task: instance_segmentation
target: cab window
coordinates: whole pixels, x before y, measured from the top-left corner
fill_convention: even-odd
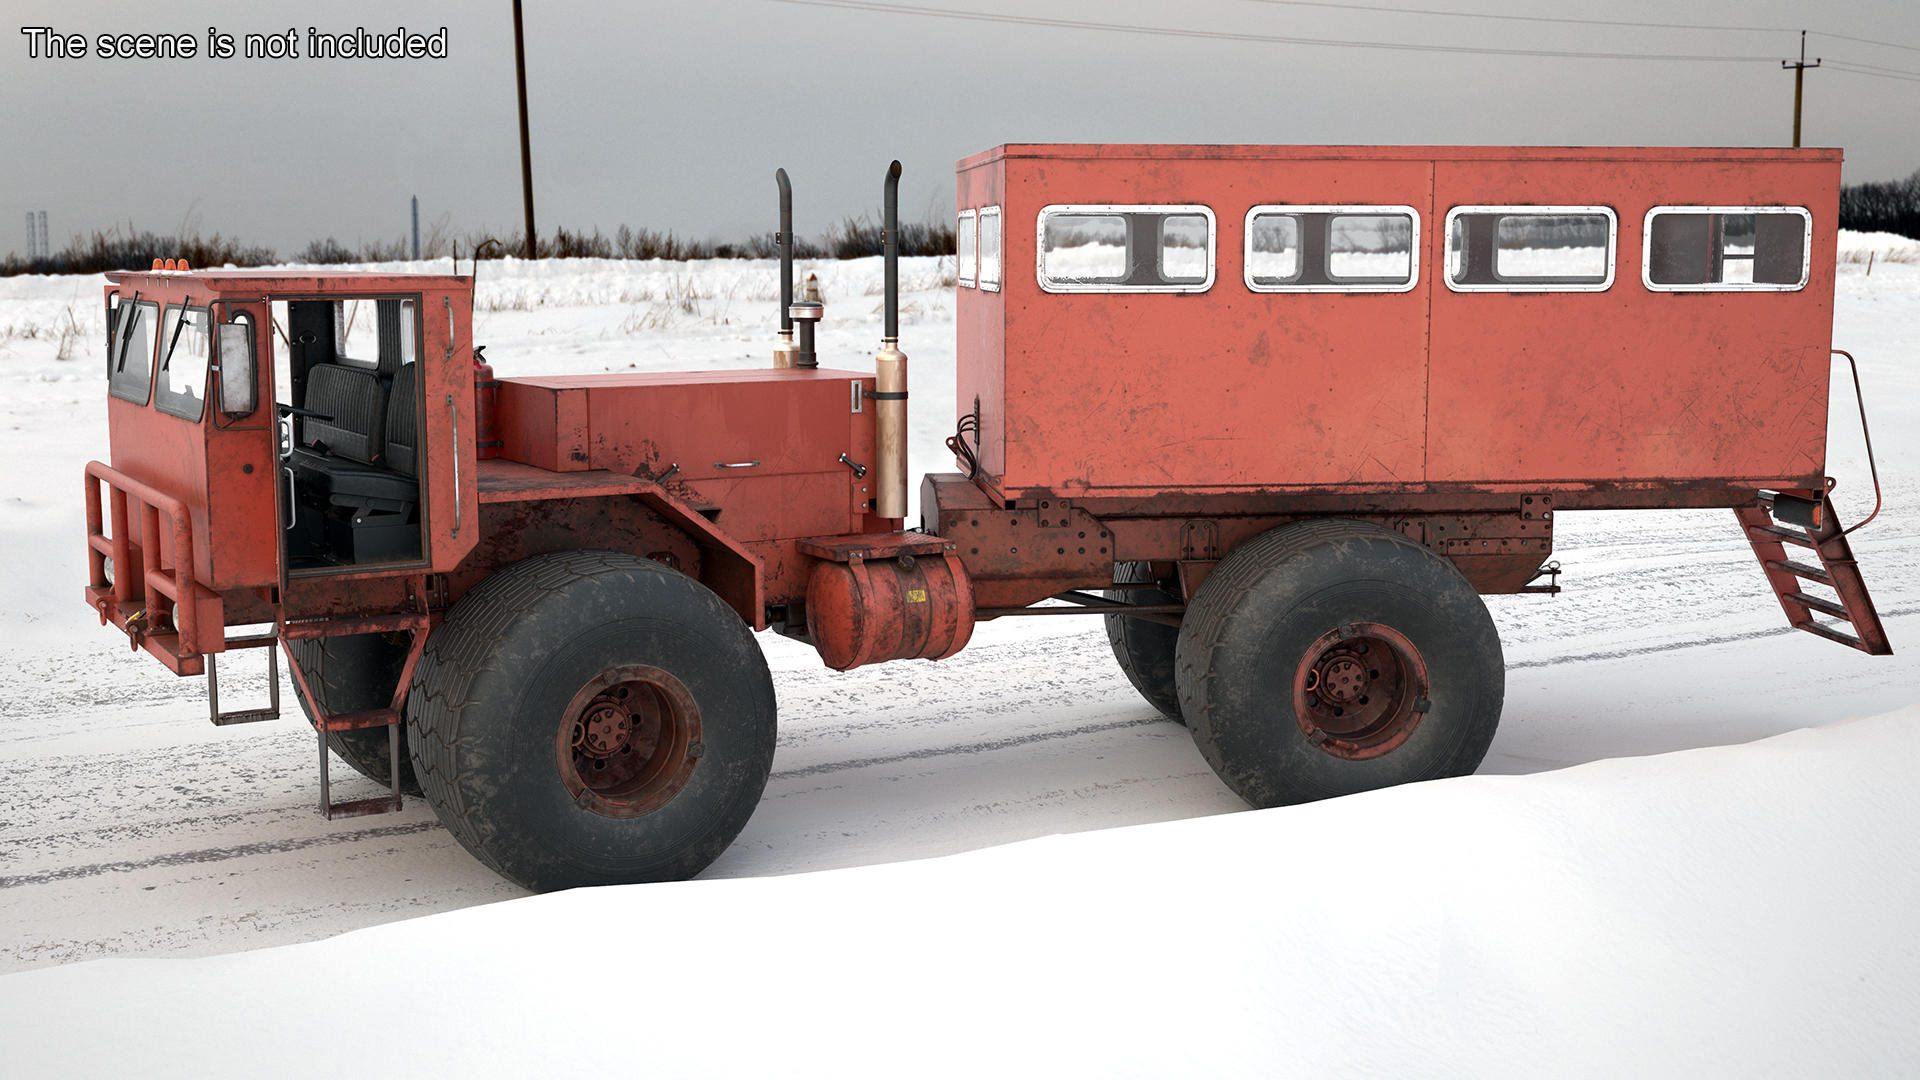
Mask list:
[[[185,307],[168,304],[160,324],[162,329],[161,356],[153,402],[160,411],[197,423],[203,415],[211,349],[211,318],[208,308]]]
[[[111,395],[144,406],[149,402],[154,352],[155,327],[159,318],[158,304],[150,301],[121,302],[113,320],[114,334],[109,343],[109,391]]]

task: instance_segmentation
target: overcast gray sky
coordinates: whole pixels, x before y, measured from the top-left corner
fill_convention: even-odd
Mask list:
[[[1808,73],[1802,142],[1846,149],[1846,181],[1890,179],[1920,170],[1920,3],[1910,0],[1786,4],[1775,0],[1630,0],[1609,4],[1535,0],[1366,0],[1374,7],[1560,19],[1710,24],[1713,31],[1540,22],[1248,0],[918,0],[905,4],[780,0],[524,3],[535,190],[540,231],[629,225],[730,240],[775,227],[774,168],[785,166],[795,182],[797,230],[815,235],[839,218],[877,207],[886,162],[903,160],[903,215],[950,212],[955,159],[1008,141],[1418,144],[1789,145],[1794,76],[1777,62],[1797,54],[1801,26],[1825,67]],[[12,22],[0,67],[0,248],[25,253],[24,212],[45,210],[56,250],[74,234],[117,225],[170,234],[183,220],[289,254],[326,235],[349,245],[403,236],[414,194],[425,222],[446,214],[458,232],[515,229],[521,216],[511,2],[323,2],[3,0]],[[390,32],[448,30],[447,59],[312,60],[304,48],[307,30]],[[1619,59],[1341,47],[979,20],[887,9],[973,13],[1264,38],[1304,38],[1472,49],[1756,59]],[[107,32],[194,34],[195,59],[101,59],[90,43]],[[300,59],[208,58],[208,28],[231,34],[300,32]],[[28,25],[88,38],[86,59],[29,59]]]

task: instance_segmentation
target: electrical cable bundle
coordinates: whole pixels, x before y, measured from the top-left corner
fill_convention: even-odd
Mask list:
[[[967,478],[971,481],[978,476],[980,469],[975,449],[979,444],[979,422],[977,413],[969,413],[962,416],[957,423],[955,434],[944,440],[947,446],[967,467]],[[969,448],[965,437],[970,431],[974,439],[974,448]]]

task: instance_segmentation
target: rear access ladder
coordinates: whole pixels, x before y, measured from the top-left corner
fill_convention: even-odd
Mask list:
[[[1755,506],[1734,509],[1775,594],[1792,626],[1877,656],[1893,652],[1829,497],[1822,491],[1818,501],[1785,492],[1770,497],[1764,494]],[[1788,545],[1809,550],[1818,558],[1819,566],[1789,558]],[[1832,600],[1804,592],[1803,582],[1815,582],[1836,594]],[[1815,612],[1843,621],[1853,632],[1816,621]]]

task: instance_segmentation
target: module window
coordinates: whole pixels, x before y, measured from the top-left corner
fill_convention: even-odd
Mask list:
[[[1038,218],[1038,274],[1041,287],[1048,292],[1203,292],[1212,286],[1215,269],[1216,224],[1212,211],[1205,206],[1187,205],[1082,206],[1059,205],[1044,207]]]
[[[1002,265],[1001,207],[994,206],[981,209],[978,214],[978,288],[989,291],[998,291],[1001,283]]]
[[[978,269],[977,246],[977,212],[970,209],[959,213],[956,229],[957,281],[960,287],[975,288]]]
[[[1252,207],[1246,218],[1244,271],[1246,286],[1254,292],[1405,292],[1414,288],[1418,280],[1419,216],[1412,206],[1310,206],[1264,205]]]
[[[1453,208],[1447,216],[1447,285],[1453,291],[1604,291],[1612,286],[1618,221],[1613,209],[1600,206],[1558,207],[1527,206],[1466,206]]]
[[[1644,243],[1643,281],[1651,291],[1797,291],[1807,284],[1810,265],[1811,216],[1804,207],[1656,207],[1647,214]]]

